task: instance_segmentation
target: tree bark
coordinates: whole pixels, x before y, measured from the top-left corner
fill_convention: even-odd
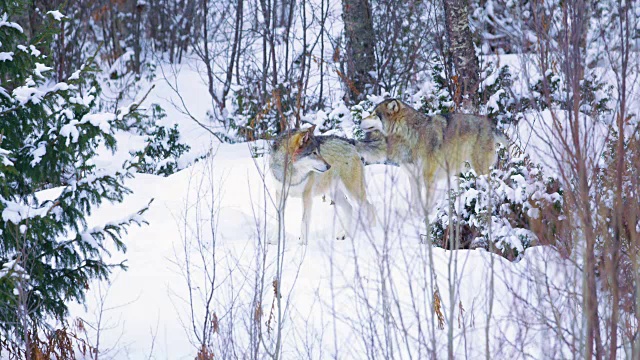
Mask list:
[[[226,75],[221,102],[222,109],[224,108],[227,96],[230,90],[232,84],[234,63],[239,58],[238,54],[240,51],[240,43],[243,14],[243,0],[238,0],[236,8],[236,18],[235,23],[234,36],[231,53]]]
[[[465,0],[443,0],[445,13],[445,18],[450,55],[453,61],[456,77],[454,81],[454,101],[458,107],[461,103],[463,108],[476,107],[477,103],[475,98],[479,85],[479,67],[478,60],[475,54],[474,46],[469,25],[469,13],[468,2]]]
[[[346,51],[347,73],[343,80],[347,88],[347,101],[355,101],[363,98],[366,93],[372,92],[372,88],[375,84],[373,77],[369,73],[375,69],[375,57],[374,53],[375,45],[375,39],[372,20],[371,7],[368,0],[342,0],[343,19],[345,28],[346,42]]]

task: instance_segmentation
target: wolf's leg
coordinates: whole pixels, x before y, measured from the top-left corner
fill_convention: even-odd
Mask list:
[[[349,205],[350,212],[353,216],[355,209],[357,212],[355,216],[358,222],[367,227],[371,227],[375,226],[376,218],[375,208],[370,204],[367,198],[367,193],[364,175],[364,167],[359,162],[355,161],[360,166],[354,166],[350,174],[351,176],[344,178],[340,188],[347,197],[345,205]],[[354,233],[353,222],[348,227],[350,233]]]
[[[274,205],[277,212],[284,209],[280,209],[281,205],[284,208],[284,204],[281,204],[282,198],[282,190],[280,186],[278,185],[275,190],[275,201]],[[277,244],[278,239],[276,237],[275,239],[270,237],[268,237],[268,244],[273,245]]]
[[[338,224],[334,224],[335,238],[339,240],[344,240],[346,236],[352,233],[352,220],[353,208],[347,199],[343,190],[338,188],[334,192],[334,198],[336,214],[337,215],[335,219]]]
[[[360,205],[359,209],[364,209],[365,212],[366,210],[366,219],[367,223],[363,225],[365,225],[369,227],[374,227],[377,223],[376,219],[376,215],[375,208],[368,200],[366,200]]]
[[[282,199],[282,192],[280,188],[276,188],[275,204],[276,210],[280,210],[281,203]]]
[[[421,185],[417,177],[411,175],[410,182],[410,194],[411,198],[410,205],[411,209],[416,211],[422,208],[422,202]]]
[[[495,139],[493,134],[488,134],[483,141],[479,141],[476,145],[476,150],[471,155],[471,161],[475,171],[479,175],[484,175],[489,173],[490,167],[494,164],[497,159]]]
[[[301,234],[300,238],[301,244],[308,244],[308,238],[310,222],[310,218],[312,209],[313,201],[313,194],[310,187],[304,190],[302,198],[303,206],[302,224],[301,229]]]
[[[431,211],[436,202],[435,195],[436,189],[435,178],[435,174],[437,170],[437,164],[428,164],[424,167],[423,174],[424,182],[426,186],[426,198],[425,202],[426,206],[424,209],[426,215],[428,215]]]
[[[420,172],[417,167],[405,165],[401,167],[405,170],[409,178],[410,188],[410,193],[409,206],[413,211],[417,211],[422,209],[422,205],[421,182],[421,176]]]

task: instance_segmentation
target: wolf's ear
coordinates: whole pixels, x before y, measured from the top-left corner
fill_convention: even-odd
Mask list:
[[[391,113],[395,113],[399,111],[400,107],[398,100],[394,99],[387,104],[387,108]]]
[[[301,146],[308,142],[311,137],[312,137],[316,127],[316,125],[314,125],[312,126],[306,130],[304,132],[300,138],[299,140],[299,144],[297,145]]]
[[[309,136],[307,132],[305,132],[301,134],[300,133],[297,139],[297,145],[298,147],[302,147],[308,140]]]

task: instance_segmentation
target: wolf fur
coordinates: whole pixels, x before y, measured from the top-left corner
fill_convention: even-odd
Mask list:
[[[306,130],[291,132],[281,135],[273,144],[271,153],[270,166],[272,174],[277,183],[276,196],[277,206],[282,206],[283,196],[301,197],[303,205],[301,241],[307,244],[310,222],[310,218],[314,196],[329,194],[335,203],[339,221],[345,233],[341,233],[336,237],[344,239],[346,234],[352,234],[352,219],[353,211],[362,209],[366,211],[366,222],[375,223],[374,209],[367,199],[364,175],[364,167],[353,141],[335,136],[313,136],[314,126]]]
[[[355,142],[356,149],[365,165],[376,164],[385,164],[389,163],[387,156],[387,145],[385,136],[379,130],[373,130],[375,131],[366,132],[363,140]]]
[[[378,131],[386,138],[386,155],[388,160],[399,164],[407,170],[411,177],[411,194],[414,205],[423,200],[420,190],[423,185],[427,187],[427,207],[433,202],[433,181],[438,177],[450,176],[462,170],[465,162],[469,161],[477,173],[486,174],[496,159],[496,142],[506,144],[505,138],[495,132],[494,126],[487,117],[467,114],[454,114],[427,116],[417,111],[402,101],[395,99],[387,99],[376,106],[371,115],[362,120],[361,127],[366,133]],[[378,153],[374,152],[364,156],[377,157]]]

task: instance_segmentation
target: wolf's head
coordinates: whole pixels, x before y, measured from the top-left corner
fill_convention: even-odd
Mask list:
[[[387,99],[377,105],[373,110],[372,114],[362,120],[361,127],[365,132],[372,132],[376,130],[380,131],[385,137],[389,132],[390,126],[399,113],[405,106],[402,102],[396,99]]]
[[[362,142],[368,143],[372,143],[385,142],[386,140],[384,134],[380,131],[376,129],[370,131],[365,133]]]
[[[365,133],[364,139],[355,143],[356,149],[360,155],[365,164],[381,164],[387,162],[387,145],[386,138],[379,130],[374,130]]]
[[[316,126],[314,124],[311,128],[293,133],[288,140],[287,150],[290,157],[291,164],[297,169],[303,172],[309,171],[324,172],[330,169],[331,165],[327,163],[325,159],[320,154],[319,147],[319,143],[313,135]]]

